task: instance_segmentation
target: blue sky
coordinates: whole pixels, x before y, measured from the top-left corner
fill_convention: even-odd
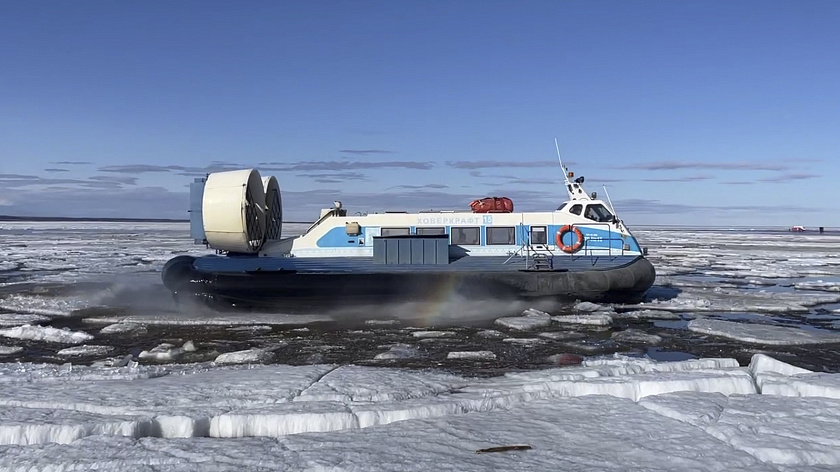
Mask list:
[[[280,180],[287,219],[309,222],[337,198],[351,211],[466,209],[472,199],[492,195],[512,197],[517,210],[552,209],[565,198],[553,143],[557,137],[566,165],[586,177],[588,191],[608,190],[620,215],[628,224],[840,226],[836,180],[840,167],[840,1],[338,1],[18,2],[2,0],[0,19],[0,215],[187,218],[189,181],[210,171],[253,167]]]

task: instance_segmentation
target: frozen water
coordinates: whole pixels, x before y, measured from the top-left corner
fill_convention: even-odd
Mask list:
[[[0,401],[0,469],[27,467],[50,469],[110,467],[129,462],[134,469],[196,465],[204,470],[233,467],[295,470],[314,467],[365,470],[429,470],[444,465],[462,470],[506,469],[528,467],[543,470],[661,470],[664,463],[671,470],[721,471],[726,470],[776,471],[778,465],[816,471],[840,465],[840,400],[801,389],[797,396],[763,395],[756,390],[755,375],[773,375],[777,385],[837,381],[840,375],[806,373],[766,356],[756,356],[750,368],[740,368],[733,359],[707,359],[667,363],[618,356],[587,361],[582,366],[517,373],[486,379],[472,379],[438,373],[355,366],[252,366],[248,368],[192,368],[174,366],[156,376],[142,375],[142,368],[84,368],[74,376],[44,376],[39,366],[24,364],[4,372],[4,394]],[[526,451],[476,455],[478,449],[519,444],[532,447]],[[107,382],[91,381],[96,377],[113,379]]]
[[[734,339],[749,343],[776,345],[818,344],[825,343],[840,343],[840,333],[834,333],[779,326],[737,323],[729,321],[706,318],[699,318],[689,322],[688,329],[695,332]]]
[[[24,324],[24,325],[10,328],[0,329],[0,336],[25,340],[32,340],[49,342],[54,343],[77,344],[93,339],[93,336],[87,333],[78,331],[72,331],[68,329],[58,329],[53,327]]]
[[[0,223],[0,245],[11,237],[22,242],[0,266],[0,327],[21,346],[0,346],[0,355],[25,356],[30,349],[56,351],[37,343],[84,344],[93,339],[86,329],[60,329],[76,319],[92,323],[108,344],[124,342],[114,356],[91,365],[11,363],[0,365],[0,470],[279,470],[570,470],[825,471],[840,468],[840,374],[812,371],[757,353],[746,368],[731,358],[660,362],[641,356],[656,349],[704,349],[718,353],[723,345],[740,356],[756,351],[743,343],[784,346],[784,360],[826,366],[839,344],[840,262],[837,236],[680,229],[636,230],[658,271],[657,283],[643,303],[624,307],[579,302],[549,314],[532,309],[497,323],[504,332],[479,328],[406,330],[398,320],[370,321],[362,331],[320,332],[316,326],[333,318],[319,313],[304,316],[275,313],[212,313],[202,308],[180,310],[159,298],[159,268],[173,254],[205,252],[189,241],[187,224]],[[141,361],[174,362],[197,347],[183,339],[195,339],[205,360],[195,364],[139,365],[128,352],[146,352]],[[57,351],[73,357],[114,355],[100,344],[86,344]],[[467,373],[492,364],[501,376],[477,379],[440,371],[465,365]],[[321,363],[311,365],[260,364],[300,351]],[[379,367],[323,363],[337,351],[358,352],[357,362]],[[518,444],[532,446],[529,450],[474,454],[478,449]],[[581,354],[613,352],[629,345],[633,354],[585,358]],[[522,364],[511,363],[511,352],[521,353],[531,371],[515,372]],[[537,338],[513,338],[518,330],[540,332]],[[214,326],[219,328],[199,340],[190,334]],[[309,331],[284,330],[283,325],[310,325]],[[637,348],[659,338],[662,348]],[[414,370],[383,368],[395,365],[420,366]],[[179,335],[154,337],[180,328]]]

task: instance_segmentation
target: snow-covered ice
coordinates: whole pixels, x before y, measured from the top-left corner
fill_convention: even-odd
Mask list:
[[[10,328],[0,329],[0,336],[17,339],[42,341],[54,343],[77,344],[93,339],[93,336],[87,333],[79,331],[72,331],[68,329],[60,329],[48,326],[30,325],[27,324]]]
[[[659,325],[702,341],[705,334],[714,342],[774,345],[813,344],[814,356],[839,344],[840,258],[837,235],[798,235],[666,228],[634,231],[657,269],[657,283],[643,303],[619,306],[577,302],[561,312],[547,314],[533,310],[497,321],[497,330],[476,331],[475,338],[495,345],[495,351],[453,346],[465,331],[425,325],[422,330],[402,330],[397,322],[369,322],[365,331],[347,331],[347,336],[376,338],[378,331],[400,332],[365,353],[359,364],[263,365],[281,344],[275,337],[254,348],[217,354],[208,340],[196,338],[203,361],[190,364],[140,365],[122,351],[91,366],[71,364],[0,363],[0,470],[536,470],[591,471],[653,470],[823,472],[840,467],[840,374],[809,371],[757,353],[747,368],[728,358],[663,362],[619,355],[588,358],[583,353],[603,353],[605,347],[631,346],[637,355],[655,350],[633,344],[655,344]],[[0,355],[19,355],[24,346],[51,343],[45,350],[63,352],[60,362],[69,361],[155,325],[215,326],[237,338],[266,336],[278,325],[331,321],[324,315],[174,313],[154,307],[146,312],[84,311],[85,332],[50,328],[48,322],[100,306],[136,282],[160,284],[158,270],[174,254],[203,254],[205,248],[191,244],[187,223],[143,224],[25,222],[0,225],[0,245],[12,238],[19,244],[0,265],[6,281],[0,284],[0,333],[13,341],[0,346]],[[506,361],[505,351],[531,352],[537,368],[484,379],[454,375],[442,369]],[[143,361],[183,362],[195,345],[165,338],[148,343]],[[522,444],[531,448],[476,455],[479,449]],[[439,345],[444,354],[429,363],[424,347]],[[402,359],[425,366],[416,370],[390,368]],[[31,280],[33,287],[15,293],[15,283]],[[315,360],[329,346],[312,346]],[[77,290],[92,279],[91,289]]]
[[[709,359],[664,363],[620,356],[588,360],[581,366],[515,373],[481,380],[428,371],[336,365],[219,367],[201,366],[82,368],[74,376],[60,375],[57,369],[35,364],[0,364],[4,392],[0,404],[0,470],[56,470],[106,468],[128,463],[135,470],[200,468],[204,470],[248,469],[253,470],[349,469],[358,470],[480,470],[497,469],[582,470],[821,471],[840,466],[840,374],[814,374],[757,354],[750,367],[739,367],[733,359]],[[522,444],[531,449],[475,455],[479,449]],[[771,376],[774,393],[788,387],[787,394],[760,392],[756,380],[760,376]]]

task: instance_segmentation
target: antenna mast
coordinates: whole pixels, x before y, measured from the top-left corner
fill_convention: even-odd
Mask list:
[[[567,169],[566,168],[562,163],[561,152],[560,154],[559,145],[557,139],[557,138],[554,139],[555,142],[555,146],[558,158],[564,178],[567,184],[571,182],[568,181]]]

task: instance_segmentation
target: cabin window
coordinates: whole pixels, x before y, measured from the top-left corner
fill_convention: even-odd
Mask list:
[[[576,215],[580,215],[583,207],[582,206],[581,204],[575,204],[570,208],[569,212]]]
[[[593,204],[587,206],[584,216],[589,219],[599,222],[608,222],[612,221],[613,217],[611,213],[604,205],[600,204]]]
[[[556,211],[560,211],[564,209],[567,206],[568,202],[563,202],[556,210]]]
[[[515,244],[515,227],[487,227],[487,245],[511,245]]]
[[[410,228],[406,227],[388,228],[383,227],[381,230],[381,236],[388,236],[409,235],[410,233]]]
[[[530,240],[531,244],[547,244],[547,230],[545,226],[532,226],[530,229]]]
[[[416,234],[421,235],[435,235],[446,234],[445,227],[416,227]]]
[[[467,245],[480,245],[479,227],[452,227],[451,232],[452,244]]]

